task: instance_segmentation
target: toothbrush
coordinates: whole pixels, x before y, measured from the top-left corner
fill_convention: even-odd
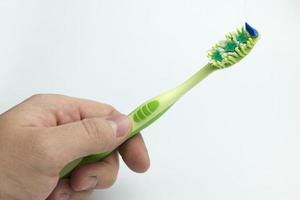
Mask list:
[[[201,69],[183,83],[175,88],[168,91],[145,102],[132,111],[128,116],[132,122],[132,131],[129,137],[132,137],[151,124],[167,111],[176,101],[201,81],[213,72],[222,69],[227,68],[238,62],[250,52],[258,40],[259,36],[258,32],[246,22],[244,27],[238,28],[236,32],[228,33],[225,40],[219,42],[212,47],[208,54],[209,62]],[[60,178],[68,178],[76,167],[86,164],[93,163],[102,160],[110,155],[111,151],[89,156],[75,160],[68,164],[60,173]]]

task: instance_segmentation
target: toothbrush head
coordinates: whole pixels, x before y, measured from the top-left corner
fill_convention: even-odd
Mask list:
[[[238,62],[247,55],[248,55],[256,43],[259,37],[257,30],[252,27],[246,22],[244,27],[243,27],[239,29],[238,28],[236,32],[228,33],[226,36],[226,40],[221,41],[213,46],[211,50],[209,51],[208,56],[210,60],[210,64],[219,69],[225,68],[229,67]]]

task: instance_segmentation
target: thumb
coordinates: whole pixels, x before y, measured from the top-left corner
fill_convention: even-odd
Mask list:
[[[51,146],[56,149],[53,149],[61,159],[57,161],[61,161],[60,164],[64,165],[78,158],[93,154],[96,154],[104,152],[113,150],[127,139],[131,130],[131,122],[129,118],[125,115],[120,114],[109,119],[101,118],[91,118],[51,128],[49,128],[50,134],[49,136],[53,142]]]

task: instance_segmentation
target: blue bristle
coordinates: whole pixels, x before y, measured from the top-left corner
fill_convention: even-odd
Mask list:
[[[250,36],[254,38],[258,37],[258,33],[257,30],[252,27],[246,22],[245,25],[246,30],[249,34]]]

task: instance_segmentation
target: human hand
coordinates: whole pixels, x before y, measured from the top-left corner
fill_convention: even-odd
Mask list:
[[[84,200],[88,198],[93,189],[102,189],[110,187],[116,179],[119,165],[118,156],[119,151],[124,161],[130,169],[136,172],[145,172],[148,168],[150,163],[147,151],[141,135],[138,135],[128,140],[128,135],[131,129],[131,124],[129,119],[108,105],[91,101],[74,98],[58,95],[35,95],[0,116],[0,199],[11,200]],[[103,161],[96,163],[82,166],[74,171],[70,179],[59,180],[59,173],[66,164],[78,158],[97,153],[115,150],[120,145],[122,145]]]

